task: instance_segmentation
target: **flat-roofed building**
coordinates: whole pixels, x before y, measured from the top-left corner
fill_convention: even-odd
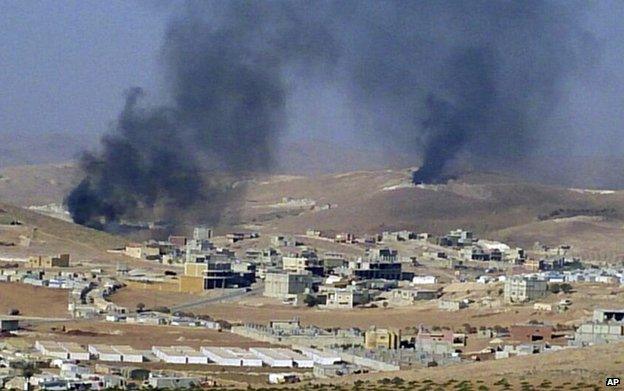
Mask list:
[[[222,366],[241,366],[242,362],[241,358],[237,355],[231,352],[230,352],[228,348],[216,347],[201,347],[201,351],[210,361]]]
[[[322,351],[317,349],[306,347],[298,347],[297,350],[301,351],[302,354],[312,359],[314,363],[321,365],[332,365],[336,363],[341,361],[341,357],[335,353]]]
[[[378,349],[398,349],[400,341],[400,332],[395,330],[387,329],[382,329],[374,327],[370,327],[365,333],[365,338],[364,342],[365,348],[373,350]]]
[[[115,362],[122,362],[122,355],[111,346],[109,345],[104,345],[98,344],[96,345],[89,345],[88,348],[89,353],[97,357],[98,361]]]
[[[178,364],[207,364],[208,360],[208,357],[188,346],[171,346],[167,347],[163,346],[153,346],[152,351],[159,359],[167,363]]]
[[[65,267],[69,267],[70,259],[70,254],[61,254],[56,256],[40,256],[30,257],[28,263],[28,267],[33,268],[42,268]]]
[[[82,360],[90,360],[90,353],[80,345],[73,342],[61,342],[61,343],[53,341],[36,341],[35,348],[44,355],[63,359]]]
[[[185,354],[174,347],[160,346],[153,346],[152,351],[157,358],[167,363],[176,364],[187,364],[187,358]]]
[[[90,356],[89,352],[79,344],[74,342],[64,342],[60,345],[65,348],[68,354],[68,358],[72,360],[89,360]]]
[[[114,348],[117,352],[121,354],[122,358],[122,362],[140,363],[145,361],[145,354],[142,350],[138,350],[128,345],[115,345]]]
[[[267,348],[250,348],[249,351],[257,355],[266,364],[271,367],[293,367],[294,363],[292,358],[279,352],[279,349]]]
[[[67,350],[63,348],[60,344],[54,341],[35,341],[35,348],[42,354],[46,356],[54,357],[64,359],[68,359],[68,354]]]
[[[209,358],[213,362],[219,365],[226,366],[237,366],[262,367],[262,359],[253,353],[240,348],[232,347],[202,347],[201,352]]]
[[[547,281],[531,277],[517,276],[512,276],[505,281],[504,294],[505,301],[512,303],[519,303],[536,300],[547,295]]]
[[[264,296],[285,299],[292,298],[307,291],[312,289],[315,281],[313,276],[308,273],[268,272],[265,278]]]
[[[306,356],[292,350],[283,348],[276,348],[275,351],[280,354],[286,357],[290,358],[296,367],[305,368],[311,368],[314,366],[314,362],[312,358]]]
[[[7,332],[14,331],[19,329],[19,320],[15,319],[0,319],[0,332]]]
[[[208,357],[192,348],[187,346],[180,346],[176,348],[181,352],[186,355],[186,360],[188,364],[208,364]]]

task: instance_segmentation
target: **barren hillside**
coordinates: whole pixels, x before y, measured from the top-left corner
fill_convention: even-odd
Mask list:
[[[584,255],[600,259],[616,259],[624,256],[624,248],[617,239],[624,233],[624,191],[600,191],[550,186],[523,181],[512,177],[493,174],[465,174],[445,185],[429,186],[413,186],[410,181],[410,169],[391,169],[308,176],[278,175],[259,177],[240,182],[230,191],[235,202],[230,205],[225,217],[217,226],[221,232],[234,229],[251,229],[266,232],[302,233],[308,228],[315,228],[329,233],[344,231],[359,233],[372,233],[387,230],[408,229],[439,234],[458,227],[474,230],[478,236],[496,238],[527,247],[538,241],[551,245],[569,243]],[[76,166],[66,165],[29,166],[9,168],[0,172],[0,200],[20,206],[59,204],[76,180]],[[71,232],[71,238],[79,238],[82,233],[99,239],[98,232],[82,229],[65,223],[51,230],[55,232]],[[38,213],[28,213],[23,219],[42,219]],[[222,208],[221,204],[201,204],[199,208]],[[61,224],[53,219],[44,219],[45,224]],[[14,213],[27,213],[16,209]],[[191,227],[179,227],[183,231]]]

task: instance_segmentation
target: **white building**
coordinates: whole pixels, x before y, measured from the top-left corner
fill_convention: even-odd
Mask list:
[[[130,346],[126,345],[116,345],[112,347],[122,355],[122,362],[140,363],[145,361],[145,355],[143,351],[134,349]]]
[[[226,366],[239,366],[262,367],[262,360],[253,353],[240,348],[230,347],[202,347],[201,352],[213,362],[219,365]]]
[[[258,356],[261,360],[269,366],[274,367],[293,367],[294,364],[292,358],[279,352],[280,349],[266,348],[251,348],[248,350]]]
[[[304,355],[312,359],[314,363],[322,365],[332,365],[336,363],[341,361],[341,357],[336,354],[329,352],[322,351],[315,349],[306,347],[296,348]]]
[[[167,363],[178,364],[187,364],[187,358],[186,354],[185,354],[174,347],[157,346],[153,346],[152,351],[157,358]]]
[[[76,360],[89,360],[90,356],[89,352],[78,344],[73,342],[68,342],[60,343],[52,341],[36,341],[35,348],[44,355],[58,358]]]
[[[411,284],[418,285],[436,284],[438,280],[436,276],[430,275],[426,275],[422,276],[414,276]]]
[[[88,352],[97,357],[99,361],[114,362],[122,362],[122,355],[111,346],[109,345],[88,345]]]

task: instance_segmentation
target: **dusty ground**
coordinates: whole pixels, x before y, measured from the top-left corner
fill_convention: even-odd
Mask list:
[[[569,294],[550,295],[541,301],[554,304],[567,297],[574,302],[569,311],[560,314],[552,312],[539,312],[534,310],[532,304],[521,306],[504,306],[500,308],[479,308],[476,304],[470,308],[456,312],[438,311],[436,302],[419,302],[409,306],[393,308],[358,308],[351,310],[324,310],[316,308],[294,307],[281,304],[279,300],[262,297],[260,293],[235,301],[223,303],[214,303],[188,309],[196,314],[203,314],[235,323],[255,322],[263,324],[274,319],[291,319],[298,316],[303,323],[324,327],[353,327],[366,328],[370,326],[406,328],[423,324],[431,326],[447,326],[458,330],[465,323],[475,326],[506,326],[534,319],[553,323],[570,324],[577,324],[585,318],[591,317],[594,308],[624,306],[624,289],[618,287],[601,284],[575,284],[576,290]],[[140,300],[149,306],[158,305],[174,305],[198,299],[202,296],[177,293],[155,292],[124,288],[111,297],[113,301],[132,309]],[[502,299],[498,294],[499,285],[489,286],[478,284],[469,284],[462,290],[458,288],[459,284],[449,285],[449,290],[455,290],[446,296],[455,299],[466,297],[476,298],[487,295],[487,290],[496,299]]]
[[[564,390],[583,389],[603,389],[606,377],[622,377],[624,369],[624,343],[598,346],[581,349],[568,350],[542,355],[523,356],[506,359],[413,370],[408,370],[389,373],[379,373],[335,379],[331,383],[352,383],[356,380],[362,380],[376,382],[384,378],[400,377],[406,382],[414,381],[411,385],[405,384],[406,388],[402,387],[387,388],[397,390],[419,389],[432,381],[444,389],[459,388],[456,383],[466,380],[471,381],[475,390],[480,384],[490,389],[505,389],[504,383],[508,382],[511,387],[506,389],[535,389],[539,390],[552,388]],[[431,387],[427,389],[441,389],[438,387]],[[522,384],[523,382],[533,387]],[[454,379],[454,383],[448,382]]]
[[[70,321],[51,324],[33,325],[31,334],[26,337],[27,340],[46,339],[58,341],[73,341],[83,345],[92,344],[127,344],[139,349],[145,349],[155,345],[185,345],[197,348],[201,346],[237,346],[245,348],[251,346],[269,346],[265,343],[258,342],[227,332],[221,332],[205,329],[183,327],[138,325],[120,323],[104,322]]]
[[[64,318],[69,316],[67,309],[68,301],[68,291],[63,289],[53,289],[42,287],[37,287],[23,284],[11,283],[0,283],[0,314],[7,314],[8,311],[13,308],[19,309],[21,315],[25,316],[42,317],[59,317]]]
[[[132,287],[125,287],[119,290],[109,297],[109,300],[130,310],[135,310],[138,303],[144,303],[148,309],[160,306],[164,306],[169,307],[173,305],[189,302],[202,298],[203,296],[176,292],[172,292],[149,290]]]

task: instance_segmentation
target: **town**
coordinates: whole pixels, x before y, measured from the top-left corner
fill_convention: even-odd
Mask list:
[[[624,303],[618,296],[624,289],[624,264],[598,265],[570,255],[572,249],[566,243],[554,248],[537,243],[528,250],[479,237],[470,231],[459,229],[437,236],[422,232],[399,231],[360,236],[346,232],[328,235],[312,227],[296,235],[238,232],[215,235],[211,227],[199,226],[189,236],[171,235],[167,240],[132,243],[107,251],[128,260],[107,268],[65,254],[41,254],[22,259],[14,258],[0,259],[0,284],[7,287],[32,286],[39,290],[62,292],[68,306],[62,316],[48,317],[21,316],[19,301],[0,319],[3,341],[0,352],[1,380],[5,388],[65,389],[129,387],[182,388],[318,382],[325,379],[398,372],[405,369],[460,366],[469,363],[556,352],[624,341]]]

